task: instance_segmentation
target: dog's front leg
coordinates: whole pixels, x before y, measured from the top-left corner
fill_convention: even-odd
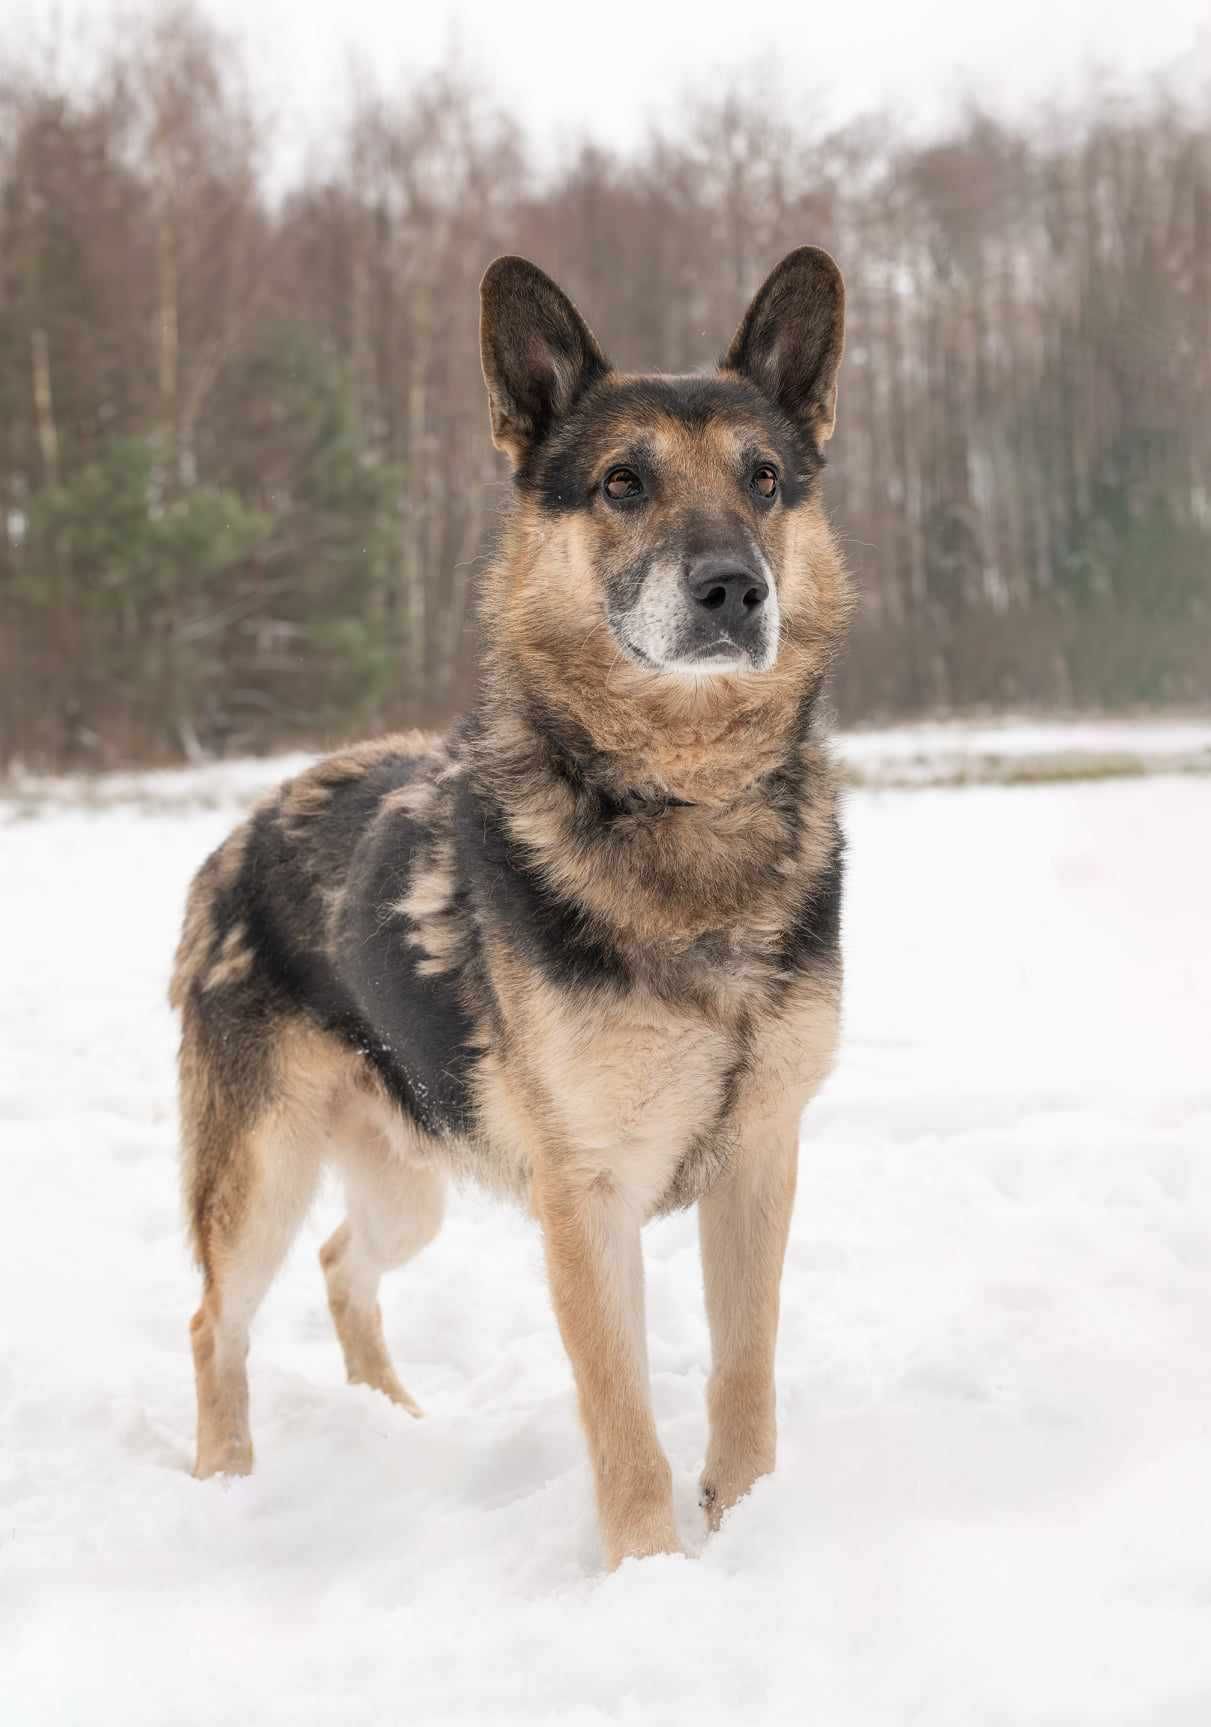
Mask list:
[[[649,1400],[639,1206],[606,1178],[546,1163],[535,1175],[534,1200],[543,1230],[552,1297],[562,1337],[573,1366],[582,1419],[590,1448],[604,1548],[611,1569],[625,1558],[680,1551],[673,1515],[670,1467],[659,1444]]]
[[[717,1529],[724,1512],[749,1491],[756,1479],[774,1470],[776,1445],[774,1367],[780,1283],[796,1183],[798,1144],[797,1124],[743,1149],[728,1175],[699,1202],[700,1240],[713,1361],[708,1388],[709,1443],[701,1484],[701,1500],[711,1529]]]

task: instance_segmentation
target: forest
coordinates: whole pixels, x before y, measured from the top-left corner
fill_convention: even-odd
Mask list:
[[[471,75],[350,76],[343,134],[281,185],[270,170],[272,124],[260,110],[241,51],[187,4],[114,41],[82,81],[0,52],[0,767],[114,766],[324,743],[395,723],[444,723],[475,691],[476,582],[510,491],[505,463],[492,449],[478,357],[477,281],[493,255],[522,252],[571,292],[614,361],[630,369],[690,370],[714,364],[762,276],[791,247],[809,241],[832,250],[847,275],[850,329],[825,493],[862,601],[833,697],[846,723],[976,709],[1120,710],[1204,703],[1211,689],[1211,113],[1157,89],[1131,100],[1103,93],[1013,124],[975,109],[925,142],[878,113],[839,128],[816,125],[817,102],[773,101],[750,77],[687,99],[676,127],[652,125],[626,153],[584,142],[553,163]]]

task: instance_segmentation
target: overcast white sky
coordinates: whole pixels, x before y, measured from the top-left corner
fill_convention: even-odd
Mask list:
[[[966,92],[1012,113],[1049,97],[1075,94],[1096,75],[1130,90],[1159,73],[1211,92],[1211,8],[1206,0],[834,0],[700,0],[686,4],[572,4],[570,0],[423,0],[203,0],[204,9],[248,43],[256,79],[280,120],[285,161],[339,123],[354,51],[385,78],[422,72],[456,46],[466,64],[527,122],[527,130],[553,151],[588,133],[604,142],[625,143],[652,117],[673,117],[684,91],[740,64],[762,75],[764,65],[790,99],[824,101],[828,121],[840,121],[873,106],[891,106],[911,125],[932,129]],[[78,55],[118,17],[146,17],[156,0],[0,0],[0,34],[54,31]]]

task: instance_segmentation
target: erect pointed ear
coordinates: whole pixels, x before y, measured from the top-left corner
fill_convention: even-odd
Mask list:
[[[844,340],[844,287],[841,273],[830,255],[816,247],[802,247],[789,254],[771,273],[753,300],[720,366],[747,375],[792,420],[805,426],[819,447],[833,434],[836,409],[836,383]]]
[[[595,380],[610,369],[594,338],[567,296],[538,268],[520,257],[504,256],[491,263],[481,285],[481,359],[488,394],[493,442],[519,465]]]

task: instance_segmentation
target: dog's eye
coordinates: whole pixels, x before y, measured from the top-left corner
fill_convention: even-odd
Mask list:
[[[778,488],[778,476],[776,471],[770,464],[762,464],[754,472],[751,482],[752,488],[762,500],[772,500],[776,495]]]
[[[642,482],[634,471],[625,467],[617,467],[609,472],[604,482],[603,490],[607,498],[614,502],[642,497],[644,489]]]

